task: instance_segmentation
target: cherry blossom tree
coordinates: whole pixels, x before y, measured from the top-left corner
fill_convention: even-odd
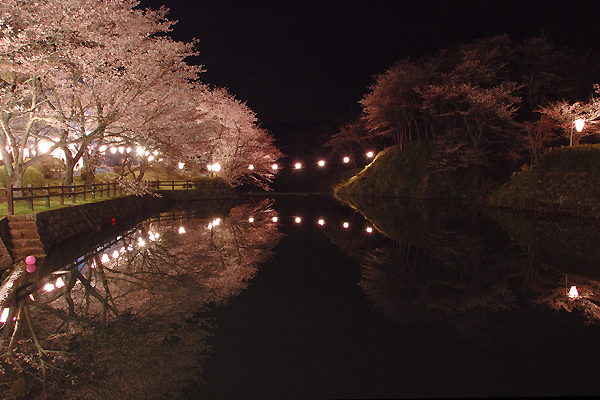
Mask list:
[[[593,124],[585,124],[582,130],[575,129],[575,121],[579,119],[587,121],[600,117],[600,100],[593,98],[587,102],[579,102],[571,103],[565,100],[552,103],[547,106],[538,108],[544,120],[551,124],[560,132],[560,136],[567,138],[574,145],[580,144],[582,138],[587,135],[593,134],[598,132],[598,128]]]
[[[214,166],[218,164],[218,169],[214,171],[228,183],[235,186],[245,183],[252,184],[264,189],[268,189],[268,185],[274,176],[276,171],[271,167],[282,155],[274,144],[274,139],[270,133],[261,127],[255,114],[249,107],[222,88],[210,88],[206,86],[201,86],[194,91],[194,100],[196,107],[196,134],[177,135],[173,137],[173,146],[189,161],[200,167],[207,165]]]
[[[193,44],[176,42],[166,36],[173,23],[165,18],[167,10],[163,8],[157,11],[135,9],[137,1],[93,0],[58,0],[33,3],[12,0],[5,3],[3,9],[1,58],[3,86],[2,99],[4,142],[12,147],[12,155],[2,154],[12,182],[18,182],[26,166],[23,154],[33,138],[35,142],[44,140],[49,143],[48,153],[59,147],[63,150],[69,173],[67,179],[72,181],[72,166],[83,156],[89,162],[94,160],[92,152],[108,138],[120,137],[126,132],[140,134],[139,130],[148,126],[137,124],[141,110],[151,108],[173,93],[168,87],[181,87],[181,83],[169,86],[176,80],[190,81],[196,79],[201,67],[186,65],[185,58],[194,54]]]

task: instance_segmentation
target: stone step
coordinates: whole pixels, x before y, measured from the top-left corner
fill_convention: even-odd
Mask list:
[[[14,239],[14,237],[12,242],[13,246],[15,252],[16,251],[21,248],[34,247],[43,249],[43,244],[39,238],[38,236],[38,238],[34,238]]]
[[[22,247],[17,250],[19,251],[15,251],[15,261],[18,257],[19,259],[27,257],[28,255],[32,255],[36,257],[45,257],[45,253],[43,249],[39,247],[35,246],[31,246],[29,247]]]
[[[38,233],[37,230],[11,230],[11,236],[13,241],[21,239],[38,239],[40,238]]]
[[[9,221],[8,224],[9,229],[14,230],[36,230],[37,232],[37,225],[35,221]]]
[[[26,214],[14,215],[9,217],[9,223],[13,221],[18,222],[32,221],[36,221],[38,216],[34,213],[29,213],[31,214]]]

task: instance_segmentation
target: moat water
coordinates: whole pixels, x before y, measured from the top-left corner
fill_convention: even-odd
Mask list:
[[[58,249],[62,256],[37,271],[35,283],[24,288],[3,329],[2,394],[42,394],[45,380],[48,398],[156,399],[341,398],[572,396],[600,395],[600,309],[596,295],[600,295],[600,221],[487,210],[452,201],[360,200],[360,204],[343,204],[328,195],[275,194],[244,197],[234,204],[219,202],[185,203],[124,227],[90,247],[86,237]],[[10,346],[16,323],[21,325]]]

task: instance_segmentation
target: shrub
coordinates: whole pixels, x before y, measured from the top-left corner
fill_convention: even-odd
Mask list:
[[[39,162],[35,164],[35,168],[37,168],[43,175],[45,179],[52,178],[54,174],[64,169],[65,165],[63,161],[53,157],[46,157]]]

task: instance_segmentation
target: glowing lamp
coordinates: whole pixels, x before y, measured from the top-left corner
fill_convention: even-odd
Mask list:
[[[366,230],[367,233],[371,233],[373,232],[373,228],[371,227],[367,227]]]
[[[254,218],[253,217],[249,217],[248,220],[249,223],[253,223],[254,222]]]
[[[181,226],[178,231],[179,234],[183,234],[187,232],[186,231],[184,227],[182,226]]]
[[[276,222],[274,223],[278,222],[278,217],[272,217],[272,222]]]
[[[140,146],[141,147],[137,147],[136,150],[137,155],[140,156],[144,155],[145,150],[144,148]]]
[[[571,286],[570,291],[569,289],[568,297],[571,299],[575,299],[579,297],[579,294],[577,289],[576,286]]]
[[[110,150],[111,154],[116,154],[116,153],[118,149],[115,147],[111,147]]]
[[[212,165],[212,170],[216,172],[220,171],[221,169],[221,167],[219,163],[217,162]],[[184,167],[179,167],[182,168]]]
[[[26,271],[29,273],[31,273],[35,272],[36,268],[36,265],[34,264],[27,264],[26,267]]]
[[[300,217],[296,217],[295,220],[296,223],[300,223],[301,222],[301,218]]]
[[[373,157],[374,153],[371,151],[370,151],[366,153],[366,156],[369,158]]]
[[[27,256],[25,260],[26,264],[30,265],[35,264],[36,260],[36,258],[35,257],[30,255],[31,256]]]
[[[50,283],[48,283],[44,285],[43,290],[47,292],[51,291],[55,288],[54,284]]]
[[[63,279],[59,277],[56,281],[55,286],[57,288],[59,288],[65,286],[65,283]]]
[[[324,160],[320,160],[319,162],[318,160],[318,164],[319,166],[323,166],[325,165],[325,161]]]
[[[109,256],[105,253],[104,253],[101,258],[101,262],[103,262],[104,263],[109,261],[110,260]]]
[[[248,168],[251,170],[255,169],[254,168],[253,164],[250,164]]]
[[[38,149],[41,154],[43,154],[47,153],[50,149],[52,147],[53,143],[46,141],[40,141],[38,145]]]
[[[319,225],[323,226],[325,223],[326,222],[322,219],[319,219],[318,222]]]
[[[183,169],[185,165],[185,163],[181,162],[179,162],[178,165],[179,169]]]
[[[273,170],[277,170],[278,169],[278,165],[277,164],[273,164],[272,167]]]
[[[583,119],[578,119],[574,121],[575,127],[575,129],[578,131],[576,132],[581,132],[583,129],[585,125],[585,120]]]
[[[301,169],[301,163],[296,163],[295,165],[295,169]]]
[[[346,156],[346,157],[343,158],[343,162],[346,163],[348,163],[350,160],[350,158]]]
[[[347,222],[343,222],[343,225],[342,225],[344,229],[348,229],[349,227],[349,223]]]
[[[1,313],[0,316],[0,323],[6,323],[6,321],[7,321],[10,309],[8,308],[3,308]]]
[[[116,250],[115,250],[112,255],[112,257],[116,259],[117,258],[119,257],[119,252]]]

